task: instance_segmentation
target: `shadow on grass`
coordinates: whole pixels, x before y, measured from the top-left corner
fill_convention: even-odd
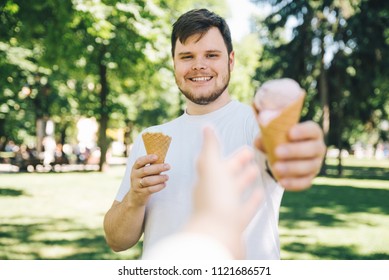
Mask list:
[[[280,215],[280,222],[287,227],[293,227],[297,221],[313,221],[322,226],[336,226],[344,222],[337,217],[337,213],[346,213],[344,214],[356,213],[389,214],[389,190],[381,189],[356,188],[351,186],[338,186],[314,185],[311,189],[301,192],[285,192],[282,203],[282,209]],[[319,213],[313,209],[322,208],[333,210],[329,213]]]
[[[125,255],[114,253],[108,246],[106,242],[101,229],[91,229],[83,228],[67,219],[53,219],[44,223],[22,224],[2,224],[0,235],[0,259],[7,260],[29,259],[40,260],[44,259],[87,260],[101,260],[108,259],[112,260],[119,259],[138,259],[141,253],[142,241],[132,248],[130,253]],[[73,234],[78,238],[65,238],[60,236],[63,234]],[[48,238],[36,237],[40,235],[49,236]],[[58,231],[54,230],[59,227]],[[67,226],[67,229],[62,229]],[[50,253],[46,252],[53,251]]]
[[[357,248],[354,246],[336,246],[314,245],[309,245],[295,242],[297,243],[290,243],[284,246],[283,245],[283,249],[297,253],[306,254],[310,254],[318,259],[333,260],[385,260],[389,259],[389,254],[383,253],[378,253],[366,255],[362,255],[357,252]]]
[[[338,186],[314,185],[311,189],[301,192],[285,192],[282,203],[280,215],[280,225],[285,228],[292,229],[301,229],[305,230],[312,226],[312,223],[323,227],[342,227],[355,226],[350,214],[368,214],[389,215],[389,190],[381,189],[357,188],[350,186]],[[291,253],[310,254],[315,258],[320,259],[356,260],[361,259],[367,260],[382,259],[389,259],[388,253],[375,253],[362,256],[354,246],[334,246],[322,244],[305,244],[297,242],[292,242],[282,245],[282,249]],[[356,221],[359,225],[363,224],[369,226],[377,226],[377,220],[362,219]],[[358,215],[353,218],[358,219]]]
[[[25,193],[21,190],[11,188],[5,187],[7,188],[0,188],[0,196],[8,196],[15,197],[25,195]]]
[[[342,170],[342,175],[339,177],[338,172],[337,166],[333,165],[326,165],[326,177],[333,178],[340,178],[353,179],[376,180],[389,180],[389,174],[388,169],[377,167],[372,167],[350,166],[343,166]]]

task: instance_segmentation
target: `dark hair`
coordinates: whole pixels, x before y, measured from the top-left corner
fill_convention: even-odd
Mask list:
[[[173,25],[173,29],[171,37],[172,55],[174,57],[176,43],[178,38],[182,44],[191,36],[196,34],[200,34],[200,39],[211,27],[217,27],[221,33],[229,55],[233,50],[231,36],[229,28],[226,22],[223,18],[216,14],[206,9],[193,9],[181,15],[178,19]]]

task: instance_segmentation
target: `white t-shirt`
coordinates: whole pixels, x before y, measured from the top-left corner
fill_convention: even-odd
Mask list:
[[[159,192],[152,195],[146,207],[143,250],[144,254],[158,241],[180,230],[188,220],[192,210],[192,193],[197,174],[196,169],[196,160],[202,145],[202,128],[206,125],[211,125],[215,130],[222,146],[223,155],[229,155],[245,145],[252,146],[253,141],[259,130],[251,107],[235,101],[231,101],[219,110],[203,115],[189,115],[185,113],[173,121],[147,129],[147,131],[159,131],[173,137],[165,159],[166,163],[170,164],[171,168],[167,173],[169,177],[166,188]],[[258,153],[258,159],[261,166],[262,180],[259,184],[264,190],[264,199],[257,213],[245,232],[247,259],[280,259],[278,228],[278,218],[283,189],[265,172],[265,158],[262,153]],[[121,201],[130,188],[130,175],[132,167],[137,158],[146,154],[142,139],[139,135],[136,139],[127,162],[126,171],[115,200]]]

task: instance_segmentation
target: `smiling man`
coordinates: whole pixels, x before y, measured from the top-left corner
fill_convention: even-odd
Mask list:
[[[190,114],[201,114],[208,113],[225,105],[230,101],[227,89],[230,78],[230,74],[234,65],[234,52],[228,50],[219,29],[215,27],[211,27],[206,33],[195,34],[183,39],[176,41],[173,56],[176,82],[180,90],[186,96],[188,105],[187,112]],[[185,33],[185,30],[180,31]]]
[[[192,203],[193,187],[196,180],[196,161],[202,146],[202,130],[205,125],[211,125],[219,137],[222,154],[228,156],[244,146],[253,146],[254,141],[260,143],[259,129],[251,107],[231,99],[228,90],[230,75],[234,67],[234,53],[229,29],[224,19],[206,9],[190,10],[181,16],[173,26],[172,38],[172,52],[176,83],[186,99],[186,109],[184,114],[170,122],[147,129],[145,131],[160,131],[172,137],[165,164],[153,164],[157,159],[156,155],[147,155],[140,135],[136,140],[127,163],[127,167],[115,201],[105,216],[104,227],[108,244],[115,251],[125,250],[136,244],[144,233],[143,251],[147,252],[160,240],[180,230],[188,221],[192,213]],[[289,136],[290,142],[282,146],[278,156],[277,167],[272,169],[282,181],[282,186],[275,181],[266,168],[266,155],[258,150],[257,159],[261,176],[257,183],[263,193],[263,200],[254,217],[247,226],[243,235],[246,259],[280,259],[280,253],[278,231],[278,213],[284,189],[298,190],[308,188],[320,169],[325,150],[321,128],[313,122],[304,122],[293,127]]]

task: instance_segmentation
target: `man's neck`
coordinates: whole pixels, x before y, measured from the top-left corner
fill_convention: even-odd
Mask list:
[[[186,102],[187,108],[186,110],[187,114],[192,115],[202,115],[210,113],[215,111],[223,107],[228,104],[231,100],[230,95],[226,92],[214,101],[206,105],[198,105],[187,99]]]

